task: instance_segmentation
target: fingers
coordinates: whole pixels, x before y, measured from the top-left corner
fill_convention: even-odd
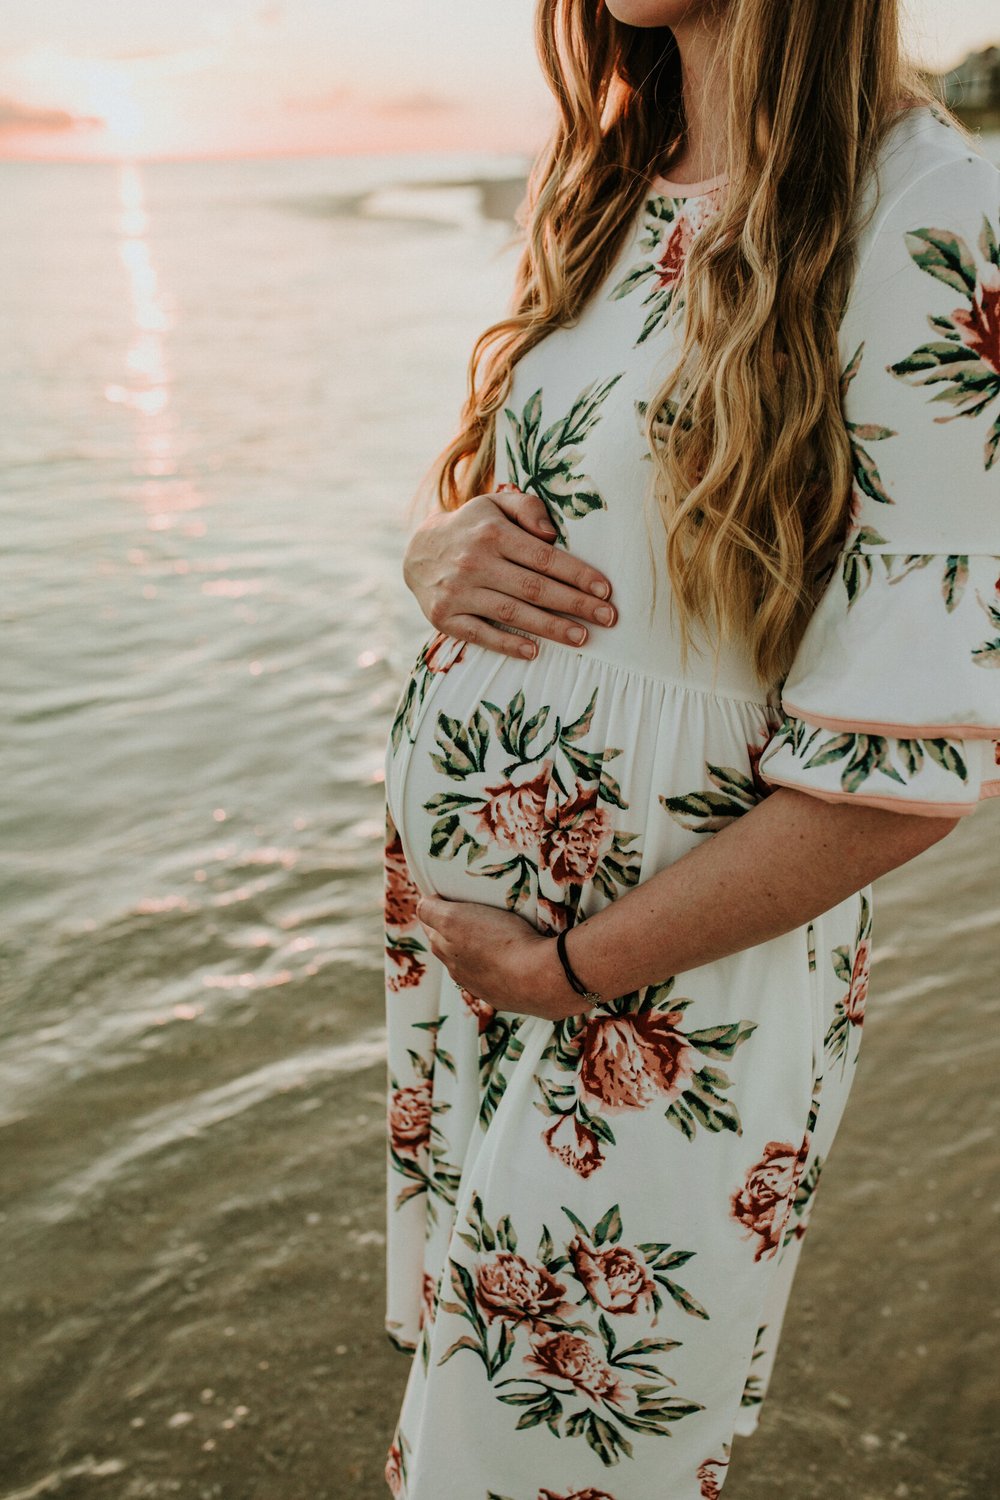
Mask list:
[[[537,645],[521,636],[501,629],[490,621],[477,615],[458,614],[448,618],[447,625],[441,627],[448,635],[505,655],[514,658],[532,659],[537,653]]]
[[[557,534],[543,502],[536,496],[502,488],[488,497],[518,529],[514,531],[506,531],[503,536],[503,555],[524,567],[559,579],[588,598],[609,599],[611,594],[611,581],[601,572],[563,548],[552,545],[552,540]],[[524,530],[530,518],[530,529],[537,532],[542,544]]]
[[[493,588],[485,588],[476,597],[475,610],[505,625],[511,626],[566,645],[579,646],[588,639],[587,624],[594,623],[608,628],[618,620],[615,605],[579,593],[569,586],[524,569],[510,567],[501,574],[501,581]]]
[[[431,951],[455,978],[456,955],[452,946],[448,941],[441,930],[442,925],[448,926],[448,911],[434,898],[421,897],[417,902],[416,914],[427,937]]]
[[[558,533],[550,518],[544,502],[537,496],[518,491],[512,484],[502,484],[489,496],[510,520],[548,541],[554,540]]]

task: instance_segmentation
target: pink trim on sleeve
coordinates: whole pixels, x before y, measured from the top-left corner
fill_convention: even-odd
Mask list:
[[[920,738],[931,737],[983,739],[995,740],[1000,734],[1000,726],[985,727],[980,725],[946,724],[918,725],[844,719],[815,714],[812,710],[799,708],[782,698],[781,706],[784,712],[805,722],[829,729],[878,734],[899,738]]]
[[[977,805],[976,801],[965,803],[937,803],[868,795],[863,793],[835,792],[804,785],[762,772],[763,779],[776,785],[786,786],[826,801],[857,803],[892,811],[939,817],[961,817],[974,811]],[[996,792],[1000,795],[1000,783],[986,783],[996,788]],[[984,795],[994,795],[988,792]]]

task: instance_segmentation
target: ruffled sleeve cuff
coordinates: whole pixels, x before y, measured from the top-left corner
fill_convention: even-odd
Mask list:
[[[1000,794],[1000,558],[992,555],[893,554],[846,549],[810,622],[781,691],[782,722],[760,756],[759,773],[767,783],[792,786],[829,800],[852,800],[899,811],[946,817],[968,814],[987,798]]]

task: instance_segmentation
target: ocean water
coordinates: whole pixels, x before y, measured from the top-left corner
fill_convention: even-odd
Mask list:
[[[139,1368],[197,1322],[231,1338],[249,1298],[273,1341],[283,1313],[274,1266],[326,1285],[342,1234],[377,1247],[382,1223],[351,1219],[354,1189],[327,1239],[329,1164],[355,1132],[377,1142],[380,1129],[382,757],[390,714],[424,622],[399,573],[410,500],[425,467],[452,430],[473,338],[506,304],[513,264],[509,225],[484,216],[476,176],[512,177],[521,160],[408,158],[101,166],[0,164],[0,547],[4,556],[0,827],[0,1137],[8,1432],[0,1478],[53,1473],[117,1403],[149,1393]],[[886,881],[872,989],[885,1015],[959,982],[976,1005],[995,1002],[995,806],[987,806],[943,845]],[[115,1455],[134,1416],[123,1407],[101,1453]],[[198,1398],[165,1384],[161,1417]],[[379,1330],[381,1290],[375,1273],[362,1295]],[[329,1319],[332,1294],[317,1294],[315,1317]]]
[[[135,166],[1,166],[0,371],[4,649],[4,1000],[0,1110],[8,1120],[43,1106],[54,1080],[77,1083],[169,1048],[180,1032],[331,993],[331,965],[374,965],[382,744],[404,651],[422,620],[400,581],[399,560],[407,506],[423,469],[455,420],[467,350],[490,303],[506,295],[505,226],[480,220],[471,191],[375,195],[362,218],[352,194],[417,168],[417,163],[310,161]]]

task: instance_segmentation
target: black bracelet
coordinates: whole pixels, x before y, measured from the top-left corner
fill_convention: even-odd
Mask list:
[[[591,1003],[601,1002],[602,997],[598,992],[590,990],[583,984],[573,970],[568,958],[565,945],[569,928],[565,929],[558,934],[556,941],[557,952],[567,979],[573,989]]]

